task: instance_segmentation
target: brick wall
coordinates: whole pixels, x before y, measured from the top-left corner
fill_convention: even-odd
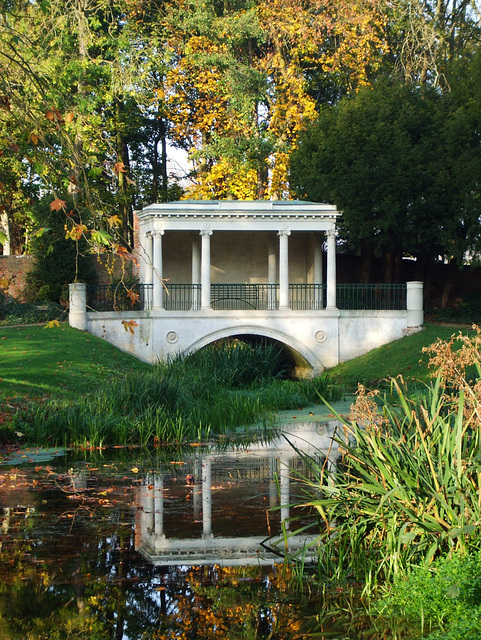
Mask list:
[[[25,284],[25,279],[27,274],[32,268],[35,262],[34,256],[28,255],[16,255],[6,256],[0,255],[0,284],[2,289],[6,288],[8,294],[17,299],[21,299],[22,291]]]

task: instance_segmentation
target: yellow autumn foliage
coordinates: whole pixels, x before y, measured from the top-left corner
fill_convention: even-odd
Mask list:
[[[196,173],[196,184],[188,189],[186,197],[195,199],[224,198],[290,198],[289,173],[289,158],[297,143],[300,130],[316,118],[316,104],[308,89],[308,76],[315,69],[318,73],[333,74],[351,92],[368,82],[368,72],[379,64],[380,56],[387,51],[385,36],[385,4],[380,0],[266,0],[249,7],[226,10],[219,16],[212,2],[170,2],[166,25],[178,16],[169,43],[173,59],[165,75],[165,85],[158,95],[168,108],[173,140],[188,151]],[[197,16],[198,28],[193,30],[192,16]],[[256,90],[248,83],[252,78],[259,84]],[[185,28],[179,16],[190,19]],[[244,92],[239,76],[247,79]]]

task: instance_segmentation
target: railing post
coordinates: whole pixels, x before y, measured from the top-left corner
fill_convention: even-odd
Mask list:
[[[86,295],[86,283],[69,283],[69,325],[74,328],[84,331],[87,329]]]
[[[419,281],[411,281],[407,283],[406,301],[407,299],[407,327],[421,327],[424,321],[423,304],[423,282]]]

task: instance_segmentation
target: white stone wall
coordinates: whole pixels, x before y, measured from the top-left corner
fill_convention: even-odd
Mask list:
[[[87,331],[106,340],[117,347],[145,361],[154,363],[158,360],[165,360],[170,356],[199,349],[216,340],[233,335],[249,334],[268,337],[280,341],[300,356],[296,361],[299,366],[308,363],[315,374],[342,361],[346,361],[403,336],[407,328],[407,311],[352,312],[342,311],[279,311],[268,313],[261,311],[208,311],[175,312],[163,311],[156,312],[87,313]],[[138,325],[131,332],[125,323],[133,319]]]
[[[241,232],[215,231],[211,237],[211,283],[268,283],[268,250],[269,234],[278,241],[276,234],[267,232]],[[191,284],[192,264],[192,244],[194,233],[189,231],[168,231],[164,233],[162,244],[163,274],[171,284]],[[294,232],[289,236],[289,282],[295,284],[307,283],[306,275],[312,270],[312,253],[310,245],[310,233]]]
[[[339,332],[341,336],[339,352],[339,362],[344,362],[364,354],[376,348],[400,338],[406,334],[407,326],[407,311],[341,311],[339,322]]]

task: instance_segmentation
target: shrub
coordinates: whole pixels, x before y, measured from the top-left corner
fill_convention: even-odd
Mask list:
[[[46,302],[66,303],[68,299],[68,284],[77,280],[89,283],[95,282],[95,276],[92,264],[92,257],[88,252],[88,246],[86,242],[81,240],[77,242],[65,238],[65,221],[63,212],[51,211],[46,203],[40,202],[36,214],[39,224],[45,231],[32,239],[33,252],[36,257],[35,263],[31,271],[26,275],[26,282],[23,292],[24,299],[28,302],[42,304]]]
[[[60,319],[65,312],[63,308],[58,304],[50,302],[44,305],[37,305],[30,303],[22,303],[7,297],[4,293],[0,291],[0,325],[34,324],[39,323],[48,322],[55,319]]]
[[[380,617],[378,623],[385,629],[389,627],[395,629],[399,628],[400,621],[406,621],[426,637],[426,633],[430,630],[429,640],[470,640],[481,636],[481,556],[479,551],[471,554],[457,553],[440,559],[431,567],[416,567],[409,575],[396,578],[390,592],[375,605]]]

